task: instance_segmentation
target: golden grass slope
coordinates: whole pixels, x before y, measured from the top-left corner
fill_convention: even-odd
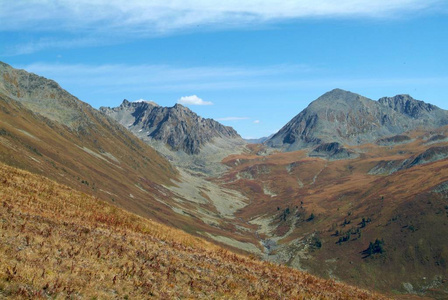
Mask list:
[[[323,280],[299,271],[237,255],[180,231],[137,216],[110,205],[93,197],[40,176],[0,164],[0,273],[0,298],[30,298],[113,299],[172,298],[274,299],[378,299],[382,296],[329,280]]]

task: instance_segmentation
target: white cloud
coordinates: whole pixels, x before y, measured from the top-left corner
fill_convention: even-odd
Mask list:
[[[151,0],[144,1],[134,0],[95,0],[13,1],[5,1],[1,3],[0,17],[1,23],[0,30],[4,30],[63,31],[71,32],[80,31],[87,33],[93,31],[101,33],[116,32],[124,32],[136,35],[149,34],[164,34],[174,31],[193,28],[202,25],[217,27],[246,27],[251,24],[315,17],[387,17],[400,15],[407,12],[419,12],[444,3],[444,0],[377,0],[373,1],[357,0],[322,0],[318,1],[310,0],[297,0],[293,1],[277,0],[228,0],[219,2],[206,0],[173,0],[169,1]]]
[[[376,0],[372,1],[358,0],[294,0],[228,0],[219,2],[207,0],[172,0],[168,1],[152,0],[51,0],[40,0],[18,1],[0,0],[0,31],[26,31],[28,36],[33,32],[41,34],[40,38],[31,38],[26,42],[5,46],[3,55],[9,56],[32,53],[48,49],[71,49],[77,47],[84,47],[125,43],[129,41],[190,31],[204,31],[241,28],[252,29],[268,24],[308,18],[397,18],[404,17],[411,13],[444,13],[447,9],[445,0]]]
[[[216,118],[217,121],[237,121],[250,119],[247,117],[224,117],[222,118]]]
[[[190,105],[212,105],[213,103],[209,101],[205,101],[197,96],[198,95],[193,95],[189,96],[185,96],[181,97],[178,101],[179,104]]]
[[[260,123],[260,120],[254,120],[253,123],[258,124]]]

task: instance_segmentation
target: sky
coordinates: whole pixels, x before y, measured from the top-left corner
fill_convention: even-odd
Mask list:
[[[442,0],[238,0],[215,1],[193,0],[138,1],[128,0],[26,0],[0,0],[0,61],[54,80],[75,96],[97,108],[103,106],[116,107],[125,99],[130,101],[145,100],[152,101],[164,106],[172,106],[179,102],[203,117],[212,118],[233,127],[245,138],[257,138],[273,134],[320,95],[335,88],[345,89],[376,100],[381,97],[406,94],[448,110],[448,1]]]

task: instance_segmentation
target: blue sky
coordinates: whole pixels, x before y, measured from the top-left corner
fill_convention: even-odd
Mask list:
[[[233,127],[244,137],[261,137],[274,133],[320,95],[334,88],[346,89],[376,100],[383,96],[406,94],[448,110],[448,2],[441,0],[347,0],[335,1],[325,0],[217,1],[181,0],[161,1],[85,0],[23,1],[0,0],[0,60],[12,65],[55,80],[75,96],[97,108],[101,106],[118,106],[124,98],[131,101],[140,99],[151,100],[163,106],[171,106],[178,102],[183,103],[201,116],[213,118]]]

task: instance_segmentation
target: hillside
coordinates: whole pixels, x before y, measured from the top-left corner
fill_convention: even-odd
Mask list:
[[[172,185],[172,180],[178,178],[178,172],[170,163],[124,128],[66,92],[52,81],[21,70],[17,70],[3,64],[1,69],[0,86],[8,89],[0,88],[0,158],[2,162],[41,174],[77,189],[92,194],[135,212],[152,217],[169,213],[166,209],[161,213],[161,205],[157,205],[156,197],[162,197],[163,185]]]
[[[335,142],[348,145],[358,145],[373,142],[382,137],[400,134],[407,131],[417,129],[433,129],[448,124],[448,112],[428,103],[414,99],[408,95],[398,95],[394,97],[384,97],[377,101],[372,100],[357,94],[339,89],[335,89],[323,95],[314,101],[275,134],[264,143],[268,146],[293,151],[322,144]]]
[[[156,149],[177,165],[192,170],[209,174],[218,172],[223,170],[223,166],[220,167],[220,162],[225,156],[243,151],[243,147],[246,143],[233,128],[223,125],[212,119],[202,118],[185,106],[177,104],[172,107],[162,107],[153,102],[144,101],[132,102],[124,100],[120,106],[112,108],[106,107],[100,107],[101,112],[117,121],[141,139]]]
[[[286,298],[305,299],[381,299],[381,296],[329,280],[323,280],[299,271],[237,255],[179,231],[142,218],[117,208],[86,194],[42,177],[0,163],[0,213],[2,241],[0,245],[0,297],[21,299],[70,298],[109,298],[131,299],[144,298],[197,298],[282,299]]]
[[[235,230],[233,212],[245,204],[246,199],[237,192],[224,189],[199,177],[180,171],[156,151],[121,125],[65,91],[53,81],[22,70],[17,70],[3,64],[0,69],[2,73],[0,77],[0,161],[47,177],[104,200],[135,213],[210,239],[219,237],[230,240],[240,248],[250,242],[250,248],[254,251],[259,251],[254,237],[241,234],[246,228]]]
[[[108,207],[103,201],[141,216],[182,230],[237,252],[310,272],[323,278],[339,280],[361,287],[386,293],[427,295],[442,298],[447,296],[448,220],[448,127],[439,127],[444,121],[445,111],[403,95],[375,101],[341,90],[333,90],[311,104],[310,109],[301,113],[306,135],[291,135],[289,152],[281,152],[261,144],[253,145],[239,144],[240,137],[222,136],[204,140],[197,154],[174,148],[161,140],[156,143],[141,126],[153,118],[162,129],[159,136],[173,135],[173,145],[180,145],[186,140],[177,140],[201,124],[218,130],[223,125],[207,122],[183,106],[163,108],[149,102],[133,103],[125,101],[117,111],[124,126],[66,92],[55,82],[2,64],[0,70],[0,161],[48,178],[93,197]],[[103,254],[116,253],[116,249],[89,250],[88,254],[104,258]],[[378,131],[374,117],[387,113],[382,129]],[[117,218],[103,216],[94,222],[115,224]],[[54,195],[52,191],[34,194],[33,200]],[[80,216],[86,218],[102,207],[94,206]],[[142,234],[139,228],[127,228],[129,235]],[[336,136],[330,130],[337,120],[339,130]],[[12,266],[4,272],[6,278],[15,272]],[[52,256],[59,257],[60,253],[53,249],[46,249]],[[416,130],[404,131],[405,126],[415,126]],[[27,184],[21,190],[40,187]],[[119,239],[113,232],[106,231],[115,240]],[[21,212],[10,217],[23,217],[25,213]],[[154,293],[162,291],[162,286],[156,286]],[[188,137],[196,140],[202,138],[193,134]],[[9,189],[10,196],[21,194]],[[162,115],[150,113],[156,108]],[[292,152],[296,146],[306,148]],[[330,108],[327,115],[321,107]],[[119,221],[118,227],[129,223]],[[105,239],[101,244],[99,248],[108,243]],[[69,229],[79,232],[76,226]],[[175,236],[185,236],[176,231]]]
[[[400,142],[394,145],[381,143],[356,146],[343,146],[347,153],[357,153],[357,157],[330,159],[325,156],[312,155],[316,150],[305,150],[260,156],[264,151],[262,145],[251,145],[252,153],[230,156],[224,160],[232,169],[219,179],[224,186],[239,190],[252,202],[238,212],[237,216],[259,227],[256,231],[264,248],[264,259],[292,266],[326,278],[336,278],[355,285],[380,290],[384,292],[411,293],[443,299],[448,296],[448,196],[448,126],[430,131],[411,131],[391,140]],[[318,146],[319,152],[340,154],[341,146]]]

